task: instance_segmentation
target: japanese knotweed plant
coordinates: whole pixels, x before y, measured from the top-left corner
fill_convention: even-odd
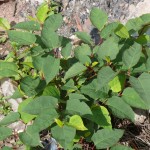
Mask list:
[[[116,144],[125,132],[121,129],[114,129],[111,121],[112,117],[117,117],[121,119],[127,118],[134,123],[134,112],[131,108],[138,108],[146,110],[150,110],[150,50],[149,46],[150,42],[149,30],[150,22],[150,14],[146,14],[134,19],[130,20],[124,25],[119,22],[107,23],[107,14],[101,10],[93,8],[90,14],[90,19],[93,25],[98,29],[100,37],[99,43],[95,44],[90,35],[85,32],[77,32],[76,36],[81,40],[81,44],[75,47],[70,39],[57,34],[58,27],[59,29],[63,21],[61,14],[56,14],[50,15],[42,24],[38,21],[29,21],[16,24],[11,30],[7,30],[8,37],[14,47],[27,48],[17,59],[9,57],[0,62],[0,78],[10,77],[18,83],[18,88],[12,97],[22,97],[23,101],[19,106],[18,111],[9,113],[0,123],[0,140],[3,140],[13,134],[12,130],[6,126],[19,120],[27,124],[23,132],[18,133],[20,139],[25,146],[30,147],[42,146],[39,134],[42,130],[47,129],[59,144],[59,146],[67,150],[75,149],[76,144],[81,138],[94,143],[96,149],[103,149],[120,150],[127,149],[131,150],[131,148]],[[61,49],[61,57],[57,57],[55,52]],[[28,125],[29,121],[33,124]],[[72,52],[75,54],[71,57]],[[27,71],[23,71],[27,68]]]

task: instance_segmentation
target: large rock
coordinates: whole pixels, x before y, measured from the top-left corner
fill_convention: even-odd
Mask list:
[[[5,79],[1,79],[0,82],[0,91],[1,95],[4,95],[2,96],[7,97],[12,96],[15,91],[16,87],[12,82],[12,80],[8,78],[3,78]],[[15,112],[17,112],[18,108],[20,102],[22,102],[22,99],[21,98],[15,99],[9,98],[11,99],[6,100],[11,104],[12,108],[12,110]]]
[[[132,18],[138,17],[144,14],[149,13],[150,13],[150,0],[144,0],[143,2],[139,2],[136,6],[132,5],[129,6],[129,18],[128,16],[129,19]]]

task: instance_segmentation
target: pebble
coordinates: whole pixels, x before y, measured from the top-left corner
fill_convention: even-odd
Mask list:
[[[135,11],[136,8],[134,4],[131,4],[129,7],[129,11]]]

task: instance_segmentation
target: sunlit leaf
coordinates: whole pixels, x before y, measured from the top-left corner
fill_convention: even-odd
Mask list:
[[[71,117],[70,118],[68,125],[73,127],[77,129],[75,130],[78,130],[83,131],[88,130],[84,125],[83,121],[81,117],[77,115],[74,115]]]
[[[5,18],[1,18],[0,16],[0,28],[1,28],[5,30],[9,30],[10,29],[10,25],[7,19]]]

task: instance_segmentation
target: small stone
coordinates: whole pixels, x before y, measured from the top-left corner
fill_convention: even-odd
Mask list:
[[[12,147],[12,144],[8,143],[5,142],[5,146]]]
[[[15,144],[15,139],[12,139],[8,142],[11,144]]]
[[[131,12],[135,11],[136,8],[135,5],[131,4],[129,7],[129,11]]]
[[[70,31],[72,33],[76,32],[75,28],[71,28]]]
[[[143,124],[145,121],[147,117],[147,114],[145,110],[138,109],[134,109],[135,115],[135,123],[139,124],[137,123],[139,123]]]
[[[10,128],[14,130],[18,133],[23,132],[25,128],[25,124],[23,122],[19,121],[14,123],[13,123],[8,126]]]
[[[129,3],[130,0],[123,0],[128,3]]]
[[[122,15],[120,19],[122,22],[125,18],[125,15]]]
[[[119,1],[117,0],[113,0],[114,3],[117,3]]]
[[[4,143],[2,142],[4,141],[0,141],[0,149],[2,147]]]
[[[127,9],[129,6],[129,4],[125,4],[124,7]]]

